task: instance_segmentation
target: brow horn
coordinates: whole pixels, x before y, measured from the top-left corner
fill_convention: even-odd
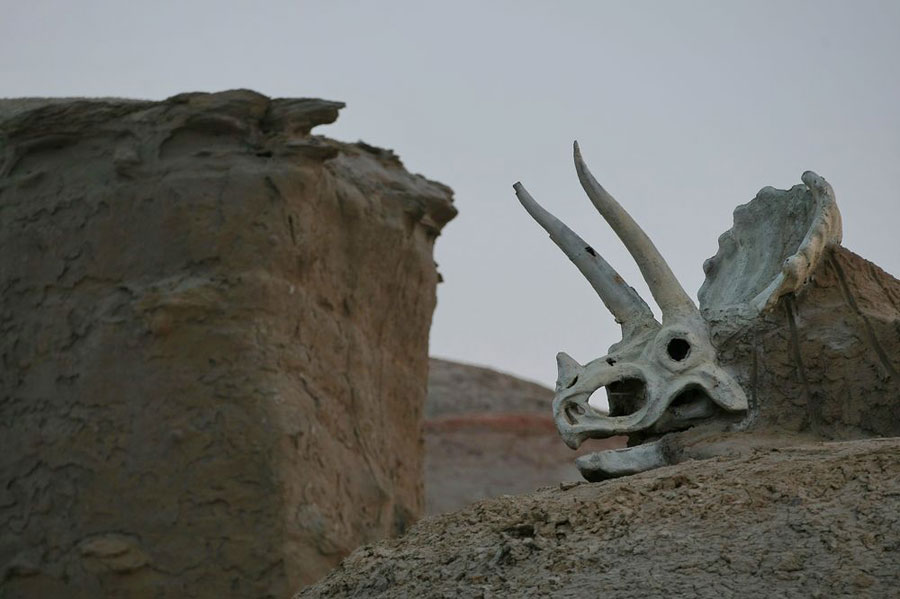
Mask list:
[[[585,164],[576,140],[574,144],[574,160],[578,176],[583,188],[593,204],[619,237],[635,260],[657,304],[662,311],[664,323],[671,319],[690,318],[699,314],[698,309],[682,287],[661,254],[643,230],[610,194],[598,183]]]
[[[522,184],[517,182],[514,187],[518,199],[529,214],[547,231],[554,242],[578,268],[598,294],[605,305],[622,327],[624,339],[632,336],[638,328],[656,323],[651,310],[634,289],[627,285],[614,269],[579,236],[558,219],[539,205],[527,191]]]

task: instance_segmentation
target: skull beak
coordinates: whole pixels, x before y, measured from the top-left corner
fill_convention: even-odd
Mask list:
[[[587,380],[574,379],[567,388],[559,389],[553,403],[554,421],[563,440],[570,448],[577,449],[587,438],[601,438],[632,433],[649,428],[660,418],[668,405],[660,391],[660,384],[636,364],[607,364],[601,360],[582,370],[580,376],[584,377],[589,372]],[[602,413],[589,403],[591,395],[603,386],[607,388],[612,408],[611,415]]]

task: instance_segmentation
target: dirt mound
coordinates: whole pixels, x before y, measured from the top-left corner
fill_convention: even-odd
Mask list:
[[[617,480],[556,486],[525,495],[486,500],[458,512],[421,521],[402,538],[359,548],[322,582],[299,593],[296,597],[540,597],[774,596],[785,597],[895,596],[900,578],[900,438],[753,450],[741,457],[689,462]]]

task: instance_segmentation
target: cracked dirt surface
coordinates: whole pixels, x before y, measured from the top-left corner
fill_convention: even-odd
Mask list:
[[[671,596],[690,597],[898,597],[900,586],[900,438],[753,449],[738,457],[693,461],[630,477],[597,483],[575,483],[541,489],[530,494],[485,500],[461,511],[423,520],[401,538],[359,548],[323,581],[298,593],[297,599],[336,597],[599,597],[634,598]]]

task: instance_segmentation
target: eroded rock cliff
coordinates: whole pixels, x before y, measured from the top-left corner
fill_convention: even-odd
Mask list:
[[[309,135],[313,126],[333,122],[343,104],[313,99],[270,99],[248,90],[213,94],[187,93],[161,102],[113,100],[11,100],[0,103],[0,361],[0,566],[4,596],[282,596],[322,575],[356,545],[402,531],[423,512],[421,422],[428,366],[427,341],[437,280],[432,254],[434,239],[454,213],[449,188],[408,172],[391,151]]]

